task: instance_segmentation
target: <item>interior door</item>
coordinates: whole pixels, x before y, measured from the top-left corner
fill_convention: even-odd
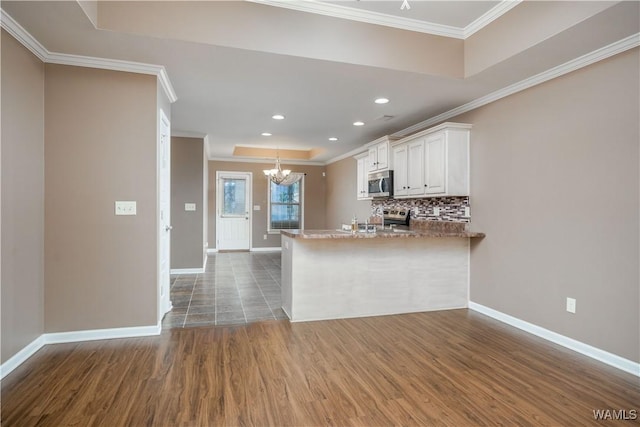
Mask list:
[[[158,145],[158,180],[159,184],[158,195],[159,214],[158,227],[159,248],[158,249],[159,256],[158,289],[159,298],[158,305],[159,317],[160,319],[173,307],[170,299],[170,238],[171,234],[170,207],[170,122],[162,110],[160,110],[160,124]]]
[[[217,218],[216,237],[218,250],[249,250],[251,243],[251,217],[252,177],[251,173],[225,172],[217,172]]]

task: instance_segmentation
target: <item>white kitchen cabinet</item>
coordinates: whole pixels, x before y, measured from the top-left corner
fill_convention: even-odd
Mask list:
[[[424,140],[418,140],[408,143],[407,149],[407,190],[409,196],[423,195],[425,190],[424,169],[425,160],[424,151]]]
[[[372,198],[368,196],[368,184],[369,162],[369,154],[370,153],[366,152],[359,155],[355,156],[357,163],[357,193],[356,195],[358,200],[367,200]]]
[[[392,139],[386,136],[367,144],[368,150],[369,172],[375,172],[385,170],[389,168],[389,144]]]
[[[393,155],[394,175],[393,179],[394,197],[404,196],[408,195],[407,183],[408,179],[408,163],[407,165],[408,157],[407,158],[408,147],[406,143],[393,147]]]
[[[445,155],[445,132],[440,132],[426,138],[425,143],[425,178],[424,189],[426,194],[432,194],[445,193],[445,164],[446,160]]]
[[[392,144],[393,155],[394,185],[394,197],[404,198],[413,197],[446,196],[469,196],[469,139],[471,124],[445,123],[441,125],[404,138]]]

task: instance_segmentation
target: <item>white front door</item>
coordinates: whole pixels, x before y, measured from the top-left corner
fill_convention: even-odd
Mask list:
[[[158,201],[159,207],[158,222],[159,256],[158,287],[158,306],[159,320],[173,307],[170,298],[170,238],[171,234],[170,207],[170,122],[162,110],[161,111],[158,147]]]
[[[217,189],[216,220],[216,237],[218,250],[249,250],[251,243],[251,220],[252,174],[247,172],[219,172],[216,175]]]

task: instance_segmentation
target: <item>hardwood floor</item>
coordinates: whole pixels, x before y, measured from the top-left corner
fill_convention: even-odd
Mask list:
[[[111,340],[46,346],[2,381],[2,426],[90,426],[214,426],[229,425],[283,426],[498,425],[532,425],[573,426],[595,424],[594,409],[640,410],[640,386],[638,378],[465,309],[439,312],[291,324],[286,321],[271,321],[242,326],[172,329],[157,337]],[[621,425],[639,424],[637,420],[621,421]]]

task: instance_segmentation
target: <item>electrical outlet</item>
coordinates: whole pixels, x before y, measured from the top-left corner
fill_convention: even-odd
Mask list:
[[[268,235],[266,234],[264,234],[263,237],[264,240],[267,240],[268,239]]]
[[[185,203],[185,211],[196,211],[196,203]]]
[[[464,210],[464,216],[468,218],[469,216],[470,218],[470,207],[465,207]]]
[[[440,214],[440,208],[438,207],[434,207],[433,210],[433,215],[435,216],[439,216]]]
[[[574,314],[576,313],[576,299],[572,298],[567,298],[566,301],[566,311]]]

